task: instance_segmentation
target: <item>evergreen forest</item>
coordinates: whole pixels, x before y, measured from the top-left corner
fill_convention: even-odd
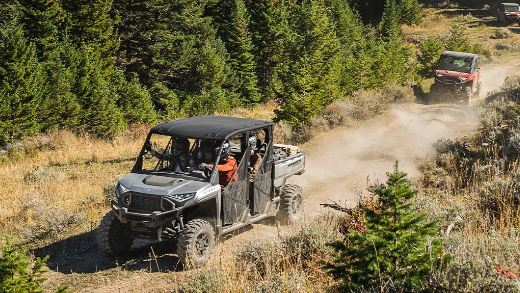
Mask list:
[[[355,0],[4,0],[0,8],[0,104],[0,147],[29,135],[56,129],[67,129],[89,133],[96,137],[110,139],[133,123],[151,123],[183,117],[216,113],[231,113],[234,107],[248,108],[270,101],[276,102],[275,120],[296,126],[307,123],[331,102],[361,89],[380,87],[389,83],[408,84],[415,75],[411,46],[403,41],[401,25],[418,22],[420,7],[416,0],[359,1]]]

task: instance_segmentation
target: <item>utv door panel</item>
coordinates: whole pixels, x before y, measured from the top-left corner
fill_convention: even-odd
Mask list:
[[[230,182],[222,192],[224,226],[236,223],[241,223],[245,221],[249,213],[248,192],[248,160],[244,157],[240,163],[237,171]]]
[[[255,177],[253,183],[253,187],[254,213],[256,214],[263,213],[267,213],[266,208],[271,199],[272,189],[272,171],[273,167],[272,160],[272,143],[269,143],[267,150],[261,163],[261,165],[257,175]]]

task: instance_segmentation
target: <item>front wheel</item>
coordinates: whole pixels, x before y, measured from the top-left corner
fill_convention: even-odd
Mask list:
[[[210,257],[215,246],[215,232],[212,225],[207,221],[203,219],[195,219],[187,222],[184,229],[179,236],[177,252],[179,257],[179,260],[185,270],[186,269],[199,268],[206,264]]]
[[[282,224],[289,225],[296,224],[302,220],[303,214],[303,191],[301,187],[297,185],[287,184],[282,187],[280,203],[280,209],[278,214],[278,218]]]
[[[130,249],[133,243],[134,239],[131,235],[130,228],[128,224],[121,223],[117,217],[114,212],[110,211],[103,218],[97,231],[97,240],[98,248],[104,253],[109,256],[113,256],[122,255],[126,254]]]

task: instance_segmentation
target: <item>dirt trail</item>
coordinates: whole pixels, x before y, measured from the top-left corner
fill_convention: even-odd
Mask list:
[[[303,176],[294,179],[294,182],[302,185],[309,196],[306,201],[306,215],[312,217],[321,213],[320,203],[335,201],[342,205],[352,205],[357,201],[359,192],[366,190],[367,180],[372,182],[384,180],[386,172],[391,171],[395,162],[399,161],[400,169],[413,176],[417,172],[416,159],[425,156],[433,151],[433,143],[442,138],[450,138],[468,132],[477,126],[478,122],[476,106],[467,107],[456,105],[433,105],[406,104],[393,106],[386,116],[366,122],[360,127],[353,129],[337,129],[321,135],[306,146],[309,150],[306,172]]]
[[[481,96],[484,97],[493,91],[499,89],[503,85],[506,78],[513,73],[520,74],[520,62],[517,56],[512,56],[509,58],[507,58],[499,63],[494,63],[483,66],[482,81],[482,85]]]
[[[414,176],[417,172],[417,159],[433,153],[433,144],[441,138],[452,138],[465,134],[478,127],[478,110],[480,101],[489,93],[498,89],[503,85],[505,78],[515,72],[520,72],[520,63],[515,58],[483,66],[481,79],[482,85],[481,97],[472,101],[470,106],[447,104],[428,105],[410,104],[394,105],[386,115],[368,121],[355,128],[340,128],[321,134],[303,146],[308,156],[306,167],[307,172],[302,176],[294,178],[293,182],[302,185],[306,191],[306,214],[309,219],[323,212],[320,203],[335,201],[342,205],[354,205],[359,197],[359,193],[365,191],[368,181],[372,182],[385,180],[387,171],[391,171],[395,162],[399,161],[400,169]]]
[[[400,169],[407,172],[412,176],[417,174],[417,158],[430,154],[433,150],[432,144],[442,138],[450,138],[467,133],[478,126],[478,99],[469,106],[440,104],[436,105],[403,104],[393,106],[386,114],[364,122],[354,128],[340,128],[320,134],[302,147],[307,154],[306,173],[291,180],[305,188],[305,222],[309,222],[325,210],[319,204],[334,201],[346,205],[353,205],[357,201],[359,192],[366,189],[368,178],[371,182],[384,180],[386,172],[391,171],[395,161],[399,161]],[[50,278],[57,283],[74,283],[77,290],[89,292],[140,292],[142,287],[146,287],[154,291],[171,291],[174,280],[182,277],[185,273],[145,273],[153,265],[148,256],[148,250],[138,251],[123,264],[125,270],[121,271],[113,261],[102,257],[97,250],[91,236],[85,236],[85,239],[78,239],[78,247],[68,247],[53,259],[55,268],[60,265],[61,271],[81,271],[81,274],[51,273]],[[236,236],[218,245],[210,264],[219,266],[233,255],[232,251],[249,242],[269,241],[281,233],[288,232],[291,228],[280,229],[267,225],[254,225],[254,228]],[[520,72],[517,64],[509,64],[502,60],[502,64],[491,64],[483,67],[483,95],[499,88],[503,83],[505,78],[514,71]],[[163,253],[158,252],[159,257],[157,265],[163,268],[173,268],[177,258],[169,251]]]

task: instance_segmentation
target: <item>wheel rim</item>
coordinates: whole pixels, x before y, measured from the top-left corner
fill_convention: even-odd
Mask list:
[[[299,196],[293,198],[292,207],[292,214],[296,215],[300,213],[302,204],[302,198]]]
[[[205,256],[206,253],[209,246],[209,238],[207,234],[205,233],[200,233],[195,240],[195,254],[197,257],[201,257]]]

